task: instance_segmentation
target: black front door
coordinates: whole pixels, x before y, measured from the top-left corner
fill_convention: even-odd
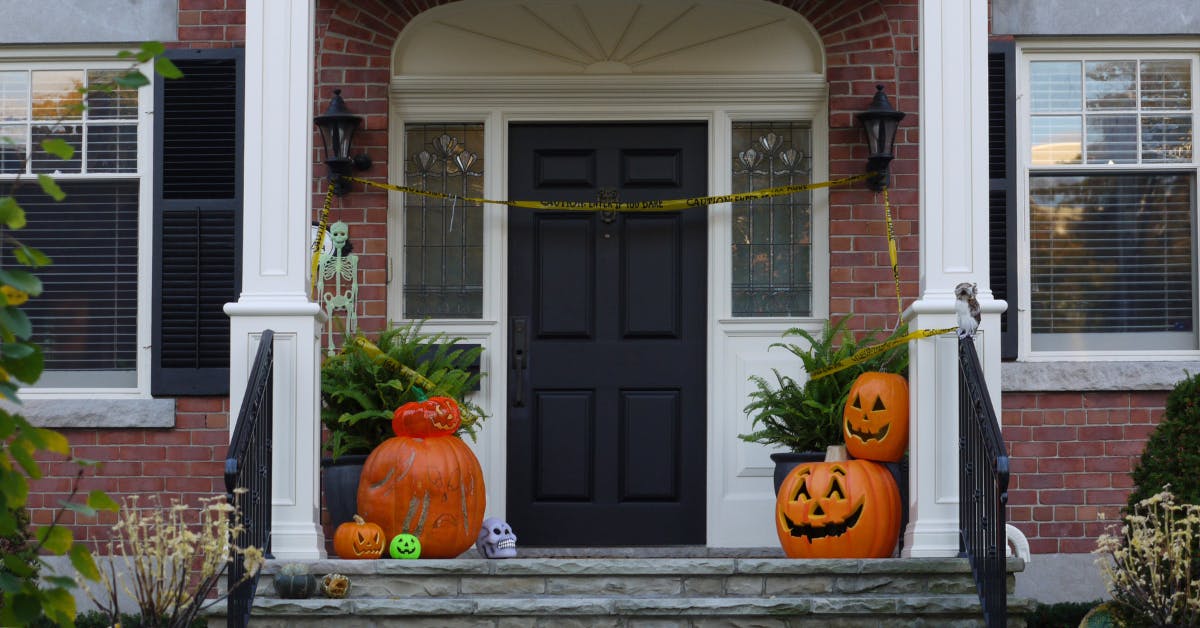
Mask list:
[[[509,273],[508,519],[524,545],[576,546],[666,544],[705,543],[706,341],[707,209],[703,207],[660,213],[564,212],[510,208]],[[655,124],[513,124],[509,132],[510,199],[594,201],[601,197],[634,202],[706,195],[707,129],[703,123]]]

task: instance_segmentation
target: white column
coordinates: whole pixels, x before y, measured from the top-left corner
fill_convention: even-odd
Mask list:
[[[999,410],[999,315],[1007,305],[994,299],[988,284],[988,213],[987,0],[921,0],[919,20],[920,38],[920,297],[906,313],[912,330],[956,327],[954,288],[960,282],[976,282],[984,315],[976,341],[994,406]],[[955,556],[958,552],[957,339],[950,334],[912,342],[910,353],[911,411],[909,521],[904,540],[904,555],[915,557]]]
[[[246,0],[245,162],[242,276],[242,291],[237,302],[226,304],[225,311],[231,318],[231,430],[243,397],[249,370],[262,330],[275,330],[272,528],[272,551],[280,559],[323,559],[324,541],[320,525],[319,480],[319,337],[323,320],[321,309],[308,298],[309,249],[308,242],[311,219],[312,143],[313,0]]]

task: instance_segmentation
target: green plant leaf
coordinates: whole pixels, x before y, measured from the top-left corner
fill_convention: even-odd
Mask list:
[[[12,229],[21,229],[25,227],[26,223],[26,216],[24,211],[13,196],[4,196],[0,198],[0,222]]]
[[[136,89],[150,84],[149,79],[141,73],[137,71],[131,71],[115,79],[115,82],[119,87],[129,89]]]
[[[70,451],[70,445],[68,439],[62,434],[54,430],[46,428],[33,428],[30,439],[36,448],[63,455],[69,455]]]
[[[55,156],[64,161],[72,159],[75,155],[76,149],[64,140],[56,138],[51,138],[42,141],[41,145],[43,150],[50,154]],[[57,198],[55,200],[62,200]]]
[[[70,591],[64,588],[51,588],[43,591],[42,611],[48,619],[60,626],[67,625],[73,621],[76,614],[76,607],[74,598]]]
[[[62,555],[68,552],[73,542],[73,535],[69,529],[61,525],[54,525],[52,526],[40,526],[35,529],[35,537],[42,545],[44,549],[58,555]]]
[[[26,357],[32,354],[35,350],[35,346],[24,343],[5,343],[0,348],[0,352],[5,358],[18,359]]]
[[[146,62],[156,56],[161,55],[165,52],[165,47],[161,42],[153,41],[149,41],[140,44],[138,53],[136,55],[137,61]]]
[[[0,591],[7,593],[12,593],[20,590],[21,586],[21,581],[12,574],[4,570],[0,570]]]
[[[30,478],[37,479],[41,477],[41,473],[40,468],[33,456],[35,445],[29,438],[17,438],[9,443],[9,454],[12,458],[24,471]]]
[[[66,198],[66,194],[50,175],[44,174],[38,174],[38,181],[44,193],[51,197],[56,201],[61,201]]]
[[[5,503],[8,509],[15,509],[25,504],[28,497],[28,484],[24,476],[10,468],[0,470],[0,480],[5,488],[3,492]],[[0,532],[7,532],[3,535],[11,534],[12,530],[5,531],[0,529]],[[15,526],[15,518],[10,518],[5,521],[11,520]]]
[[[94,490],[89,493],[87,500],[87,504],[91,507],[100,510],[115,512],[119,511],[120,505],[107,494],[103,491],[98,490]]]
[[[33,567],[17,553],[10,553],[3,556],[3,562],[5,567],[19,578],[28,577],[34,573]]]
[[[32,333],[32,325],[26,313],[17,307],[10,306],[0,307],[0,326],[14,337],[22,339],[28,339]]]
[[[95,517],[96,513],[95,509],[85,504],[60,499],[59,504],[64,509],[89,518]]]
[[[25,292],[32,296],[38,296],[42,293],[43,287],[41,280],[31,273],[21,270],[10,270],[0,269],[0,284],[8,285]]]
[[[8,373],[19,380],[28,384],[34,384],[42,374],[44,366],[44,357],[41,350],[38,346],[19,342],[4,343],[5,353],[0,363]],[[18,357],[10,357],[6,354],[10,349],[15,350],[26,348],[30,350],[28,354]]]
[[[71,548],[68,554],[72,565],[81,576],[94,581],[99,580],[100,576],[97,566],[93,557],[84,544],[74,544]]]
[[[155,72],[163,77],[167,79],[175,79],[182,78],[183,74],[173,62],[170,58],[159,56],[155,60]]]
[[[46,255],[38,249],[28,246],[22,243],[12,251],[14,256],[21,264],[32,267],[43,267],[51,264],[52,260]]]

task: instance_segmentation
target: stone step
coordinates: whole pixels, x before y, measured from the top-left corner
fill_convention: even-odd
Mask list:
[[[352,580],[348,598],[337,600],[322,598],[291,600],[276,597],[272,579],[282,563],[269,562],[260,581],[252,615],[254,626],[425,626],[663,626],[838,626],[983,625],[970,567],[964,559],[942,558],[855,560],[804,560],[751,556],[724,556],[627,558],[534,556],[503,560],[464,558],[445,560],[323,560],[307,562],[312,574],[342,573]],[[224,625],[222,604],[209,612],[210,626]],[[1023,600],[1010,600],[1016,615],[1024,614]],[[1020,561],[1012,561],[1010,571],[1020,568]]]

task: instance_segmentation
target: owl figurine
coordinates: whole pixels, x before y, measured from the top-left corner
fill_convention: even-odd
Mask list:
[[[958,326],[957,334],[960,339],[973,339],[981,320],[981,311],[979,303],[976,298],[977,287],[975,283],[965,282],[957,284],[954,291],[956,299],[955,307]]]

